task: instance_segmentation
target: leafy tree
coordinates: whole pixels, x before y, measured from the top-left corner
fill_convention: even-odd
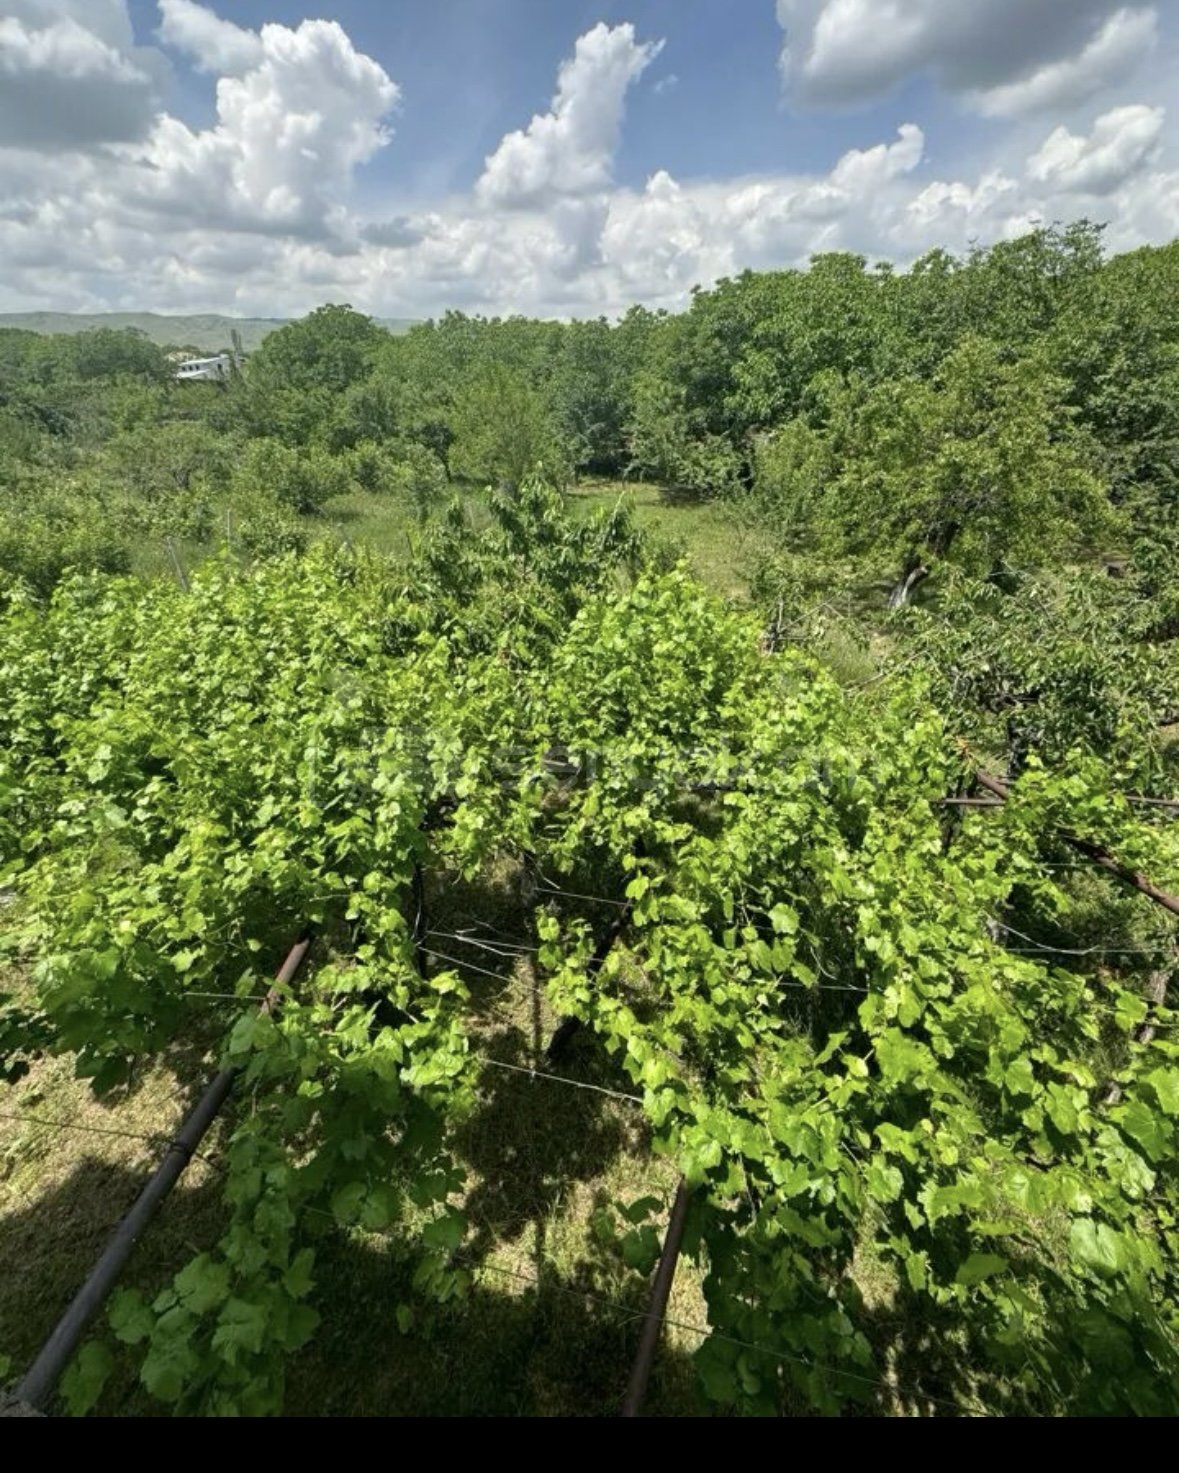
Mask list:
[[[96,485],[42,470],[0,483],[0,568],[22,580],[39,594],[48,594],[69,571],[123,573],[132,566],[129,522]]]
[[[561,332],[561,350],[546,388],[564,441],[570,446],[575,469],[601,474],[617,474],[626,466],[626,425],[628,417],[630,387],[627,364],[614,329],[604,319],[571,323]]]
[[[356,382],[347,390],[333,415],[329,435],[332,450],[339,450],[364,444],[379,445],[398,436],[410,418],[406,403],[407,396],[403,385],[376,365],[372,374]]]
[[[340,396],[370,376],[375,355],[388,334],[370,319],[346,306],[327,305],[269,335],[247,364],[246,379],[250,417],[259,433],[280,437],[289,442],[304,444],[327,430],[337,411]]]
[[[1083,219],[1063,229],[1055,226],[1038,228],[1012,240],[971,250],[963,270],[953,280],[960,297],[964,331],[1023,349],[1052,329],[1058,318],[1076,303],[1085,301],[1103,271],[1102,227]]]
[[[1174,519],[1179,503],[1179,242],[1160,248],[1145,248],[1110,260],[1095,277],[1085,295],[1072,300],[1053,327],[1049,349],[1058,370],[1071,383],[1069,398],[1101,447],[1113,497],[1139,515],[1140,526]]]
[[[945,580],[933,609],[915,608],[906,615],[897,660],[919,659],[929,674],[935,701],[950,727],[984,751],[1001,754],[1007,771],[1021,771],[1032,757],[1051,767],[1066,768],[1081,750],[1105,762],[1110,783],[1137,792],[1169,796],[1179,775],[1179,747],[1166,736],[1166,722],[1179,715],[1179,641],[1155,638],[1159,609],[1150,572],[1132,567],[1121,577],[1112,577],[1102,568],[1014,574],[1000,584],[955,574]]]
[[[466,382],[453,416],[454,440],[449,466],[456,477],[516,489],[530,473],[541,467],[560,483],[568,476],[569,455],[553,416],[540,393],[525,382],[518,372],[495,364],[473,374]]]
[[[447,489],[447,478],[443,466],[433,452],[425,447],[411,442],[402,448],[389,474],[388,482],[391,489],[409,500],[419,521],[425,522],[430,514],[440,505]]]
[[[448,486],[446,473],[437,456],[423,445],[410,440],[379,443],[368,441],[359,444],[350,452],[349,461],[351,475],[358,485],[370,492],[404,497],[412,506],[418,519],[424,521],[432,510],[440,505]]]
[[[74,376],[83,382],[98,379],[135,378],[148,382],[163,383],[171,377],[171,367],[162,350],[136,329],[121,329],[95,328],[65,339],[65,359]]]
[[[764,505],[798,535],[837,552],[892,556],[904,566],[894,599],[902,603],[935,563],[948,557],[984,575],[1012,561],[1042,562],[1117,531],[1094,466],[1093,445],[1075,426],[1066,402],[1067,384],[1053,376],[1039,356],[1015,359],[987,339],[969,338],[948,356],[931,382],[914,379],[876,387],[831,381],[820,391],[810,420],[772,441],[761,451],[757,492]]]
[[[347,306],[328,305],[319,308],[297,322],[288,323],[269,335],[249,361],[249,380],[259,390],[282,388],[342,393],[369,374],[373,355],[387,334],[369,318]]]
[[[869,271],[865,258],[849,253],[831,253],[813,257],[807,272],[793,272],[757,279],[759,290],[747,343],[734,366],[733,410],[742,429],[767,429],[798,414],[809,384],[819,375],[833,373],[846,377],[883,378],[893,358],[885,300],[890,279],[886,274]]]
[[[115,435],[106,445],[102,458],[104,466],[110,474],[136,493],[148,498],[162,498],[189,491],[199,479],[219,485],[227,477],[240,447],[233,439],[199,421],[167,421],[144,423]]]
[[[295,448],[273,439],[259,439],[248,443],[234,473],[233,485],[249,495],[255,486],[295,513],[310,514],[320,511],[329,500],[346,492],[351,484],[346,462],[321,447]]]

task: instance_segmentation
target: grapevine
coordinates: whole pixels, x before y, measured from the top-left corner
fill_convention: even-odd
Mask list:
[[[224,1049],[242,1093],[225,1153],[228,1224],[218,1247],[193,1259],[153,1300],[125,1290],[111,1302],[108,1335],[136,1349],[146,1389],[177,1411],[278,1412],[286,1362],[317,1329],[315,1244],[324,1220],[390,1236],[415,1263],[419,1296],[446,1305],[470,1286],[456,1130],[474,1107],[479,1066],[465,981],[452,964],[422,966],[414,881],[478,880],[507,858],[539,878],[533,920],[552,1007],[590,1032],[628,1077],[654,1135],[692,1191],[684,1248],[703,1267],[711,1333],[697,1359],[704,1387],[717,1404],[760,1413],[796,1404],[827,1413],[878,1400],[890,1366],[853,1266],[870,1259],[895,1281],[893,1312],[923,1326],[933,1371],[917,1393],[970,1410],[1167,1412],[1179,1405],[1174,1269],[1179,1063],[1166,1005],[1141,1043],[1148,1003],[1132,971],[1015,952],[989,922],[1066,921],[1077,899],[1054,866],[1060,832],[1104,844],[1164,888],[1179,889],[1179,828],[1123,799],[1099,760],[1080,750],[1057,768],[1028,760],[1001,811],[964,811],[949,843],[943,801],[970,773],[920,668],[857,696],[797,647],[767,652],[757,617],[729,609],[681,571],[650,567],[623,516],[571,524],[554,493],[532,482],[476,537],[457,515],[430,532],[408,574],[365,554],[318,549],[242,569],[228,559],[202,568],[189,587],[93,575],[67,578],[44,607],[11,586],[0,625],[0,881],[17,895],[11,947],[35,962],[36,1030],[105,1091],[212,1011],[201,995],[234,990],[243,1002]],[[269,1016],[256,1010],[269,964],[299,925],[317,930],[316,965]],[[605,956],[592,902],[562,906],[559,893],[602,897],[626,914]],[[104,1356],[91,1351],[76,1405],[99,1393]]]

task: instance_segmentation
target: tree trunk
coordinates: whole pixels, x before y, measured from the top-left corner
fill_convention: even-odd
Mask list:
[[[1146,988],[1147,999],[1154,1009],[1162,1007],[1166,1001],[1170,976],[1169,970],[1159,970],[1151,973]],[[1157,1017],[1149,1015],[1147,1019],[1136,1031],[1133,1041],[1142,1047],[1152,1042],[1156,1034]],[[1102,1101],[1107,1105],[1117,1105],[1122,1097],[1122,1088],[1115,1082],[1109,1082]]]
[[[915,589],[929,576],[929,569],[919,562],[907,569],[891,592],[888,606],[890,610],[897,610],[907,606]]]

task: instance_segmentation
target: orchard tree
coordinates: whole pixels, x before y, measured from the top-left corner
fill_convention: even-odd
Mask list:
[[[343,458],[334,456],[322,447],[293,447],[272,439],[251,440],[236,468],[233,479],[233,488],[248,498],[258,489],[289,510],[304,515],[318,513],[329,500],[348,491],[351,484],[348,467]]]
[[[1101,568],[1077,568],[1011,575],[1000,582],[972,578],[955,571],[942,582],[935,608],[914,607],[903,616],[898,659],[921,662],[931,682],[933,698],[949,727],[982,750],[1003,754],[1007,772],[1021,772],[1031,756],[1063,771],[1079,750],[1102,760],[1113,786],[1170,796],[1179,777],[1179,744],[1168,738],[1164,721],[1179,714],[1179,642],[1153,639],[1162,606],[1151,578],[1135,570],[1113,579]]]
[[[561,330],[560,349],[548,387],[550,401],[564,438],[569,443],[577,468],[615,475],[624,468],[626,457],[625,430],[629,404],[629,385],[624,362],[617,350],[616,330],[604,319],[570,323]]]
[[[569,475],[569,455],[554,418],[542,395],[513,370],[494,364],[478,370],[468,380],[456,406],[453,420],[455,439],[450,459],[451,472],[464,479],[489,483],[515,490],[540,465],[558,485]]]
[[[269,335],[249,362],[249,378],[257,388],[327,389],[341,393],[370,372],[373,354],[386,335],[370,318],[353,310],[350,306],[324,305],[296,322],[288,323]]]
[[[881,377],[895,356],[888,338],[889,321],[885,298],[891,280],[887,271],[870,271],[864,257],[846,252],[815,255],[808,270],[753,277],[749,289],[753,320],[741,354],[733,367],[734,387],[730,394],[732,424],[740,431],[761,430],[779,425],[799,412],[809,385],[819,374],[860,375],[872,379]]]
[[[105,447],[102,459],[104,467],[119,482],[138,494],[151,498],[168,496],[188,491],[198,479],[220,484],[229,473],[238,447],[234,439],[197,420],[141,423],[118,434]]]
[[[326,305],[270,334],[247,364],[246,381],[249,389],[250,415],[256,432],[303,445],[327,432],[339,408],[339,397],[371,374],[375,354],[388,335],[369,318],[346,306]]]
[[[1063,229],[1054,226],[1037,228],[1013,240],[973,249],[954,284],[962,297],[961,310],[966,331],[984,335],[1011,346],[1025,348],[1051,330],[1062,314],[1087,300],[1099,276],[1103,261],[1102,227],[1083,219]]]
[[[128,377],[156,383],[167,381],[172,375],[171,367],[162,350],[143,333],[135,329],[96,328],[65,339],[65,355],[75,377],[83,381]]]
[[[1083,298],[1078,296],[1058,320],[1050,337],[1050,351],[1059,370],[1071,382],[1070,398],[1083,422],[1100,443],[1114,496],[1134,509],[1140,525],[1156,524],[1179,517],[1179,241],[1162,247],[1146,247],[1106,262]]]
[[[1095,470],[1093,443],[1076,425],[1066,402],[1067,384],[1053,375],[1039,355],[1015,359],[995,342],[969,337],[948,356],[932,382],[913,379],[887,385],[842,384],[834,379],[824,385],[810,419],[770,442],[760,458],[758,489],[765,509],[814,545],[836,553],[889,557],[902,567],[890,602],[902,606],[938,562],[948,558],[983,576],[1014,560],[1040,563],[1117,532],[1117,524]]]

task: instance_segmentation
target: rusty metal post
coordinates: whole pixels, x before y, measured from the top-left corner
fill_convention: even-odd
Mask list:
[[[621,1415],[625,1418],[638,1417],[644,1401],[680,1253],[690,1194],[687,1183],[681,1178],[672,1208],[652,1291],[651,1301],[644,1323]]]
[[[145,1228],[182,1174],[232,1090],[239,1071],[230,1067],[219,1072],[184,1122],[150,1181],[113,1233],[101,1257],[64,1312],[30,1369],[14,1389],[17,1401],[43,1412],[93,1318],[106,1300]],[[268,1015],[279,1001],[279,988],[293,980],[311,947],[310,936],[303,936],[289,952],[260,1010]]]

